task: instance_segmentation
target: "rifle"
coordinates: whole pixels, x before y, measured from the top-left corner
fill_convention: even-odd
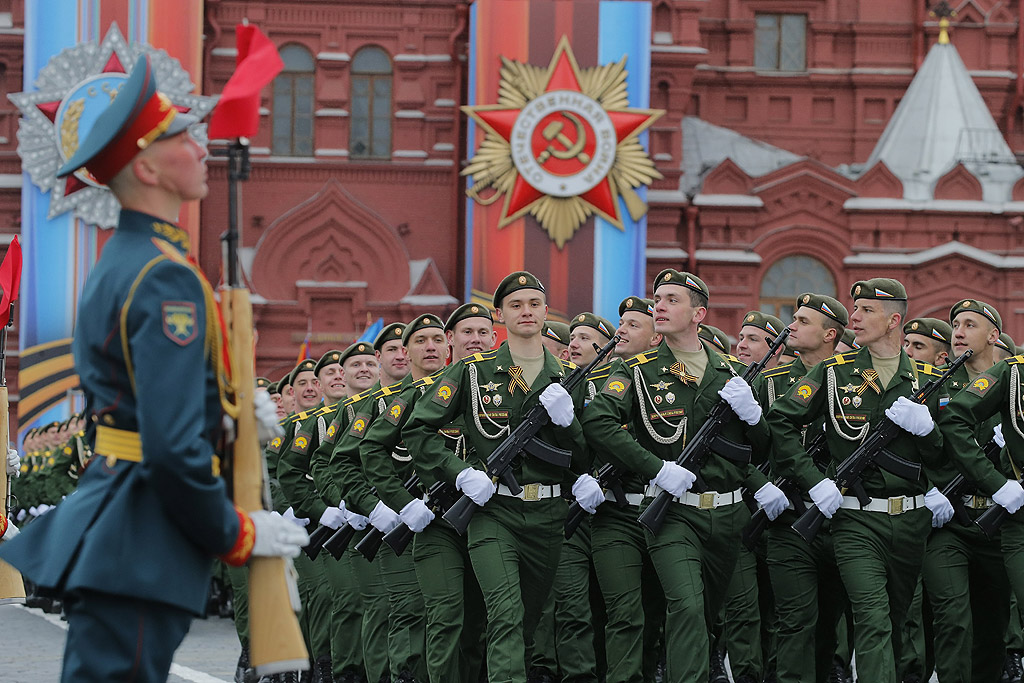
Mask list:
[[[968,494],[970,490],[974,487],[973,483],[966,479],[963,474],[959,474],[943,488],[941,492],[950,502],[954,510],[954,519],[963,526],[969,526],[972,521],[963,500],[963,496]],[[997,462],[1001,448],[993,437],[982,449],[985,456],[992,462]]]
[[[9,442],[9,406],[6,379],[5,359],[8,330],[13,324],[13,301],[11,307],[11,314],[6,325],[0,331],[0,446],[6,455],[6,449]],[[22,575],[12,566],[0,559],[0,604],[21,604],[25,602],[26,597]],[[4,457],[0,467],[0,489],[4,494],[4,515],[11,524],[12,499],[13,495],[10,481],[7,475],[6,457]]]
[[[309,544],[302,549],[310,560],[315,560],[321,552],[326,541],[334,534],[335,530],[325,525],[321,525],[309,535]]]
[[[986,535],[989,538],[993,538],[1003,524],[1010,515],[1009,511],[1001,505],[994,504],[983,512],[974,520],[974,524],[978,526]],[[991,459],[990,448],[994,448],[996,455],[1001,450],[998,446],[994,444],[994,439],[986,445],[984,450]]]
[[[437,515],[443,514],[455,501],[459,491],[445,481],[437,481],[427,490],[427,498],[430,509]],[[383,536],[383,541],[399,556],[403,553],[416,535],[407,525],[401,524]],[[412,477],[405,485],[414,496],[413,490],[417,490],[421,483],[419,477],[414,475],[416,489],[409,489],[410,484],[414,482]]]
[[[740,464],[748,464],[750,460],[750,446],[732,443],[720,435],[724,426],[736,416],[729,404],[724,398],[720,398],[708,413],[704,423],[678,456],[675,462],[696,475],[698,487],[706,489],[700,474],[700,470],[713,452],[727,459]],[[664,518],[674,497],[670,492],[662,490],[640,515],[637,520],[653,534],[657,534],[664,522]],[[768,362],[783,346],[790,333],[789,328],[785,328],[774,340],[764,357],[759,361],[747,367],[741,378],[748,384],[763,371]]]
[[[490,455],[486,463],[486,472],[494,481],[502,483],[516,496],[523,490],[513,475],[512,464],[519,454],[524,451],[540,459],[561,467],[568,467],[571,460],[571,452],[551,446],[536,438],[538,431],[549,422],[550,418],[544,406],[538,402],[527,411],[520,423]],[[581,384],[595,367],[615,348],[620,338],[616,335],[600,350],[595,358],[585,366],[578,366],[559,382],[570,393]],[[477,506],[467,495],[462,495],[442,517],[447,522],[460,534],[465,534]]]
[[[231,386],[237,411],[234,443],[230,446],[232,453],[234,503],[246,512],[271,509],[268,475],[262,449],[259,445],[254,409],[255,367],[252,308],[249,291],[240,283],[238,261],[238,182],[247,179],[249,171],[247,139],[238,138],[228,147],[229,184],[228,189],[229,211],[228,231],[222,236],[226,257],[226,286],[221,292],[221,311],[233,360]],[[249,559],[249,592],[251,661],[258,674],[263,675],[308,669],[309,659],[290,595],[297,595],[294,570],[288,558],[255,556]]]
[[[863,488],[862,476],[868,466],[875,464],[895,475],[914,482],[920,477],[921,465],[902,459],[887,450],[888,444],[904,430],[887,417],[883,417],[879,425],[873,429],[861,445],[838,466],[835,479],[836,486],[844,493],[851,488],[862,505],[869,503],[869,498]],[[969,349],[950,364],[941,376],[930,381],[911,395],[909,399],[922,404],[943,385],[945,381],[969,359],[973,352]],[[791,527],[808,543],[812,542],[826,517],[816,505],[808,508]]]
[[[336,560],[340,560],[344,552],[357,532],[355,528],[346,523],[344,526],[333,532],[329,539],[323,543],[322,547]]]

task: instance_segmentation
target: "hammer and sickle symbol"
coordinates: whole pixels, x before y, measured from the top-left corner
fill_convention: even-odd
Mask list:
[[[542,132],[543,137],[549,141],[549,146],[538,155],[537,160],[540,164],[545,163],[549,157],[565,160],[576,158],[584,165],[589,164],[590,156],[582,150],[587,142],[586,131],[582,120],[573,112],[563,111],[561,115],[572,123],[576,131],[576,141],[574,142],[563,133],[564,121],[553,121],[546,126]],[[553,144],[556,140],[563,148],[560,149]]]

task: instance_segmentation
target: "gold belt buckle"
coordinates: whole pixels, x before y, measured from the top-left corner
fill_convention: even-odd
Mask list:
[[[528,484],[524,486],[523,501],[540,501],[540,496],[539,494],[540,484]]]
[[[888,515],[898,515],[904,513],[904,502],[905,500],[903,496],[888,499]]]
[[[699,504],[699,509],[713,509],[715,506],[715,493],[711,492],[700,493]]]

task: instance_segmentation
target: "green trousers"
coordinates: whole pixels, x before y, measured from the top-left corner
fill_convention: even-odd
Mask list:
[[[355,544],[365,535],[365,530],[356,535],[346,552],[350,565],[358,583],[362,609],[361,641],[364,666],[367,680],[371,683],[390,680],[390,672],[388,652],[389,611],[388,592],[381,577],[380,566],[378,562],[367,562],[365,558],[354,549]]]
[[[756,553],[741,547],[728,589],[725,602],[719,616],[718,645],[728,652],[731,672],[735,678],[744,675],[759,680],[764,676],[769,659],[774,654],[770,649],[773,635],[771,620],[775,617],[771,605],[771,593],[770,582],[762,578],[762,565],[766,576],[767,568]],[[768,585],[762,586],[762,580]]]
[[[918,580],[914,595],[905,618],[901,634],[902,650],[898,668],[901,679],[914,675],[923,681],[929,680],[934,669],[934,648],[933,617],[930,603],[926,598],[923,577]],[[925,562],[927,563],[927,550]]]
[[[310,560],[305,554],[301,554],[293,560],[298,576],[297,581],[302,608],[300,615],[300,621],[308,650],[312,659],[331,656],[331,626],[332,598],[330,589],[326,582],[321,563]]]
[[[248,568],[244,566],[238,567],[227,565],[227,575],[232,589],[233,599],[234,623],[241,646],[246,649],[249,645],[248,594]]]
[[[1024,652],[1024,615],[1021,614],[1021,605],[1011,590],[1010,616],[1008,625],[1005,636],[1005,644],[1008,651]]]
[[[468,548],[473,568],[480,586],[487,612],[487,676],[489,683],[526,683],[526,643],[532,642],[544,603],[548,598],[560,557],[567,504],[561,497],[528,502],[509,497],[495,495],[484,507],[477,510],[468,528]]]
[[[990,541],[973,523],[969,528],[951,520],[942,528],[933,530],[927,546],[923,570],[923,575],[934,618],[935,668],[942,683],[970,683],[974,681],[997,681],[1002,671],[1005,652],[1003,639],[1009,620],[1010,589],[998,538]]]
[[[590,521],[586,518],[571,538],[564,542],[550,597],[545,604],[535,635],[532,660],[532,666],[543,666],[553,673],[557,673],[562,683],[596,683],[598,679],[595,640],[594,616],[591,609],[590,580],[592,559]]]
[[[422,596],[426,620],[426,665],[430,680],[435,682],[450,681],[454,683],[478,683],[482,665],[486,619],[483,599],[478,582],[471,568],[466,540],[441,520],[437,520],[415,536],[412,550],[406,550],[413,555],[414,567]]]
[[[650,558],[642,527],[637,522],[639,507],[605,503],[600,506],[591,522],[591,533],[594,567],[607,615],[607,622],[604,630],[607,667],[606,680],[627,683],[653,683],[660,654],[660,644],[665,612],[664,594]]]
[[[667,654],[667,676],[670,681],[681,683],[707,683],[710,651],[709,629],[724,601],[738,553],[743,522],[750,515],[742,504],[704,510],[674,502],[669,506],[664,523],[658,534],[645,533],[652,560],[665,593],[666,605],[665,637]]]
[[[358,582],[352,568],[350,555],[345,554],[337,561],[328,553],[322,552],[318,555],[317,562],[321,567],[331,593],[331,657],[333,672],[337,676],[347,672],[364,672],[361,640],[362,620],[362,605]]]
[[[837,564],[853,613],[856,666],[859,679],[875,683],[898,683],[897,665],[902,645],[900,633],[921,570],[926,542],[930,528],[931,512],[923,507],[893,516],[882,513],[841,509],[833,517],[831,527]]]
[[[388,650],[392,679],[398,678],[403,673],[412,675],[418,681],[427,681],[427,672],[425,650],[425,613],[412,555],[407,553],[397,557],[389,546],[383,543],[374,561],[379,564],[381,577],[387,591],[389,608],[388,631]]]
[[[836,564],[829,526],[825,525],[811,544],[806,543],[789,525],[797,519],[795,514],[785,513],[767,529],[767,562],[771,578],[776,614],[776,675],[778,683],[826,683],[837,648],[836,638],[837,626],[846,604],[845,594]]]

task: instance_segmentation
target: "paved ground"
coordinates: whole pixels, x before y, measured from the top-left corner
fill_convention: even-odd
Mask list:
[[[5,605],[0,607],[0,621],[3,631],[4,646],[0,650],[0,679],[6,683],[36,683],[59,680],[66,626],[56,615],[47,614],[38,609],[28,609],[21,606]],[[172,683],[216,683],[232,681],[240,646],[231,620],[212,618],[208,620],[195,620],[181,647],[177,651],[169,680]]]

